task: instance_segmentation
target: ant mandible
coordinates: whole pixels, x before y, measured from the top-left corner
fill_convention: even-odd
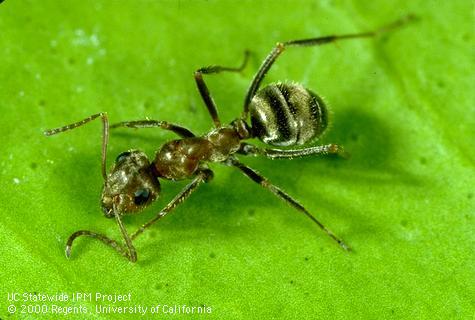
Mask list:
[[[268,55],[254,77],[244,100],[244,109],[241,116],[227,125],[222,125],[218,115],[217,108],[203,79],[203,75],[224,72],[239,72],[246,67],[250,52],[245,51],[245,59],[240,67],[209,66],[196,70],[194,77],[200,94],[214,123],[215,128],[203,136],[197,136],[184,127],[163,121],[153,120],[125,121],[110,126],[106,112],[95,114],[81,121],[58,128],[47,130],[43,133],[48,136],[76,128],[100,117],[103,123],[102,146],[102,175],[104,179],[101,200],[102,210],[106,217],[115,219],[125,241],[124,245],[102,234],[86,230],[76,231],[68,238],[65,251],[69,259],[73,242],[79,236],[87,236],[100,240],[134,263],[137,259],[136,250],[132,242],[150,226],[169,213],[185,200],[203,183],[212,180],[213,173],[206,164],[210,162],[218,162],[238,169],[249,178],[274,194],[308,217],[345,250],[350,251],[350,247],[312,215],[300,204],[289,195],[253,169],[239,161],[236,155],[262,156],[273,159],[282,158],[291,158],[327,154],[344,155],[343,148],[336,144],[331,144],[292,149],[281,149],[261,148],[241,141],[253,138],[257,138],[269,145],[283,147],[304,145],[320,137],[328,126],[328,110],[320,97],[300,84],[282,82],[272,83],[259,90],[260,84],[276,60],[286,48],[296,46],[315,46],[332,43],[341,40],[372,37],[400,26],[411,20],[413,16],[408,16],[373,31],[361,33],[329,36],[278,43]],[[174,132],[181,138],[167,142],[157,151],[154,159],[151,163],[145,153],[138,150],[129,150],[118,155],[108,175],[106,171],[106,155],[110,129],[119,127],[138,128],[157,127]],[[193,179],[157,215],[130,235],[122,222],[122,216],[141,211],[155,200],[160,192],[159,178],[171,180]],[[250,116],[250,125],[246,122]]]

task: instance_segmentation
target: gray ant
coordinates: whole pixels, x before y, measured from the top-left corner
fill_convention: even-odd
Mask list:
[[[189,130],[181,126],[158,120],[145,120],[121,122],[109,126],[107,114],[103,112],[91,116],[81,121],[62,127],[45,131],[44,134],[48,136],[76,128],[100,117],[103,123],[102,146],[102,175],[104,179],[101,200],[102,211],[107,218],[115,218],[124,240],[124,245],[102,234],[85,230],[76,231],[68,238],[65,251],[69,259],[73,242],[79,236],[87,236],[100,240],[134,263],[137,259],[136,250],[132,242],[149,227],[174,209],[177,205],[185,200],[203,183],[212,180],[213,173],[206,164],[210,162],[218,162],[238,169],[246,176],[289,204],[309,218],[345,250],[349,251],[350,247],[326,227],[293,198],[256,171],[240,162],[236,155],[264,156],[271,159],[288,158],[332,154],[341,156],[345,154],[342,147],[336,144],[331,144],[293,149],[281,149],[261,148],[241,141],[253,138],[257,138],[266,144],[279,147],[300,146],[315,140],[323,134],[328,125],[328,112],[324,102],[320,97],[300,84],[282,82],[272,83],[260,89],[261,82],[276,60],[287,47],[298,46],[315,46],[332,43],[341,40],[372,37],[400,26],[411,20],[413,16],[408,16],[374,31],[361,33],[329,36],[278,43],[267,56],[252,81],[244,101],[244,109],[241,116],[227,125],[222,125],[216,106],[203,79],[203,75],[224,72],[239,72],[245,68],[249,57],[249,52],[245,51],[245,59],[241,66],[236,68],[217,66],[210,66],[198,69],[194,76],[200,94],[214,123],[215,128],[202,136],[197,136]],[[106,171],[106,154],[110,128],[118,127],[137,128],[146,128],[157,127],[174,132],[181,138],[167,142],[156,152],[154,160],[150,162],[144,152],[137,150],[129,150],[118,155],[108,175]],[[171,180],[193,179],[157,215],[130,235],[122,222],[122,216],[139,212],[156,200],[160,192],[159,178]],[[250,115],[250,125],[246,121]]]

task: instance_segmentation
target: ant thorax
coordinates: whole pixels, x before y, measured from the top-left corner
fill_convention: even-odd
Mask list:
[[[231,127],[223,127],[215,129],[203,137],[193,137],[175,140],[165,143],[156,154],[153,164],[158,176],[166,179],[175,180],[187,179],[194,176],[197,171],[204,162],[220,162],[225,160],[239,149],[240,145],[240,138],[236,129]]]

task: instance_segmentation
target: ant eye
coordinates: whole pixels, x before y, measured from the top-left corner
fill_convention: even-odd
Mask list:
[[[149,189],[138,189],[134,194],[134,203],[137,205],[141,205],[147,202],[150,196],[150,192]]]
[[[120,153],[117,157],[115,161],[117,163],[121,162],[126,158],[129,156],[130,156],[131,152],[127,151]]]

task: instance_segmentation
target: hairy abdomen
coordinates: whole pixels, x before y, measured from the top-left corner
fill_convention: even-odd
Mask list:
[[[253,136],[258,138],[267,144],[278,146],[302,145],[313,140],[322,134],[328,125],[328,112],[321,98],[314,93],[299,84],[293,83],[277,83],[269,85],[258,91],[251,101],[250,107],[251,123]]]

